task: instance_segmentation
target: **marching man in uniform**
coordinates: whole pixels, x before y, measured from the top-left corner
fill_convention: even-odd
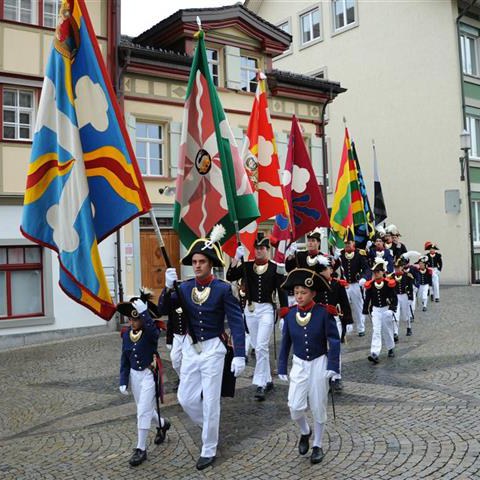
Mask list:
[[[424,249],[428,251],[427,260],[428,258],[427,266],[431,269],[432,273],[432,286],[431,299],[438,303],[440,298],[439,288],[440,284],[440,273],[443,267],[442,256],[438,251],[439,250],[436,244],[432,242],[428,241],[424,245]]]
[[[295,241],[290,245],[286,252],[286,257],[285,268],[287,273],[296,268],[306,268],[313,269],[317,263],[317,256],[323,253],[320,251],[321,237],[321,232],[319,228],[316,229],[306,234],[307,251],[297,251],[297,245]]]
[[[388,357],[394,357],[394,315],[397,308],[397,296],[395,290],[395,280],[385,278],[386,261],[378,258],[372,268],[373,274],[373,278],[365,283],[365,297],[363,311],[365,315],[371,314],[373,328],[371,346],[371,352],[367,359],[376,365],[379,361],[379,357],[382,347],[382,339],[388,351]]]
[[[276,306],[274,296],[276,291],[280,307],[285,310],[288,306],[288,299],[287,294],[281,287],[284,280],[284,275],[280,273],[278,265],[269,259],[269,252],[270,244],[268,238],[259,233],[255,243],[255,257],[254,261],[245,262],[247,287],[246,292],[249,298],[245,307],[245,316],[251,343],[255,351],[256,363],[252,383],[256,386],[255,395],[256,400],[263,401],[267,392],[271,390],[273,386],[270,365],[269,345],[274,326]],[[244,254],[244,247],[239,245],[234,259],[226,275],[227,280],[234,281],[241,279],[243,275],[243,268],[240,260]]]
[[[128,395],[128,386],[133,394],[137,409],[137,418],[138,440],[137,446],[129,461],[131,466],[138,466],[147,459],[146,443],[152,420],[158,425],[154,443],[158,445],[163,442],[170,427],[168,420],[159,417],[155,407],[159,394],[158,388],[159,384],[158,377],[160,370],[156,370],[158,355],[157,351],[159,330],[151,317],[158,318],[159,314],[155,304],[150,301],[151,294],[142,290],[140,297],[134,297],[128,302],[122,302],[117,305],[117,311],[129,318],[130,322],[130,327],[121,331],[122,341],[122,351],[120,367],[120,385],[119,389],[122,394]]]
[[[194,423],[202,427],[202,450],[196,465],[197,470],[203,470],[214,462],[218,443],[222,379],[226,352],[224,324],[226,316],[233,340],[234,357],[231,364],[231,370],[237,378],[245,368],[245,332],[241,309],[237,299],[233,295],[230,284],[214,277],[211,268],[224,266],[223,256],[218,242],[224,234],[223,226],[214,226],[210,239],[203,238],[194,240],[181,264],[193,267],[195,277],[182,282],[179,288],[188,322],[187,327],[188,333],[183,343],[178,397],[179,403]],[[166,289],[172,289],[178,277],[175,268],[167,268],[166,273]],[[176,293],[171,293],[172,308],[178,308],[176,301]],[[191,327],[193,334],[198,343],[192,343]]]
[[[292,420],[296,422],[300,429],[300,440],[298,446],[300,455],[306,455],[309,449],[312,430],[308,423],[306,413],[309,406],[314,419],[313,436],[313,447],[310,461],[314,464],[321,462],[324,456],[322,442],[327,416],[329,380],[339,373],[340,339],[334,318],[325,307],[314,303],[316,292],[326,281],[310,269],[295,269],[289,274],[283,288],[294,290],[297,305],[292,307],[285,317],[278,366],[279,379],[289,381],[288,404]],[[290,349],[293,345],[293,358],[289,378],[287,374],[287,367]]]
[[[422,311],[426,312],[428,301],[428,294],[429,290],[432,286],[432,273],[431,269],[427,267],[428,261],[427,255],[420,257],[417,263],[418,265],[417,269],[418,275],[418,280],[419,286],[418,295],[421,300],[422,304]]]

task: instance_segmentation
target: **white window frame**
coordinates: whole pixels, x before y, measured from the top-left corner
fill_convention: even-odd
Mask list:
[[[6,17],[5,12],[6,14],[6,6],[7,1],[13,1],[11,0],[4,0],[4,11],[2,12],[4,20],[8,20],[26,24],[37,24],[37,0],[30,0],[31,9],[26,9],[21,6],[27,1],[25,0],[13,0],[15,4],[15,19],[11,19]],[[26,22],[21,19],[22,10],[24,10],[30,11],[30,21]]]
[[[42,0],[43,2],[43,12],[42,25],[49,28],[56,28],[56,27],[58,20],[58,16],[62,0]],[[53,18],[53,25],[47,25],[45,21],[47,19],[45,18],[51,19],[53,15],[49,14],[46,14],[45,4],[48,3],[46,2],[53,3],[55,8],[56,13],[54,17]]]
[[[472,200],[471,203],[472,225],[472,232],[474,247],[480,247],[480,200]]]
[[[478,77],[479,75],[479,44],[478,37],[462,32],[460,36],[462,63],[463,73],[467,75]],[[472,67],[471,61],[473,55],[475,62],[475,68]],[[474,51],[472,55],[471,48],[472,44]],[[471,43],[466,41],[467,40],[471,41]]]
[[[477,117],[469,115],[467,118],[467,130],[471,136],[471,148],[469,158],[476,160],[480,160],[480,117]]]
[[[136,126],[135,145],[137,151],[137,142],[145,142],[145,172],[141,171],[141,166],[139,165],[140,170],[143,176],[152,177],[166,177],[165,150],[165,135],[167,132],[166,126],[164,123],[149,121],[143,121],[140,119],[136,119]],[[152,144],[161,145],[160,170],[160,174],[151,173],[151,166],[150,145]],[[140,137],[138,134],[138,124],[149,125],[153,125],[161,128],[161,138],[157,139],[148,137]]]
[[[282,54],[275,58],[277,59],[284,55],[285,56],[292,53],[293,38],[292,25],[291,17],[287,17],[289,18],[286,18],[281,21],[277,22],[276,26],[280,29],[284,31],[292,36],[292,41],[290,44],[289,48],[285,50]],[[288,25],[288,30],[285,30],[281,28],[284,25]]]
[[[321,4],[317,5],[318,6],[311,7],[303,11],[298,14],[299,38],[300,49],[308,47],[314,44],[323,40],[323,19],[321,7]],[[312,37],[307,41],[303,42],[303,34],[302,19],[307,16],[310,16],[310,26]],[[319,15],[319,25],[320,31],[318,37],[313,38],[313,27],[312,16],[315,11],[318,11]]]
[[[213,60],[209,59],[208,54],[207,57],[208,65],[212,78],[213,82],[216,87],[220,86],[220,53],[218,49],[212,48],[206,48],[207,52],[209,51],[217,53],[216,54],[216,60],[212,59]],[[213,66],[217,66],[217,71],[216,76],[213,72]]]
[[[243,87],[244,86],[242,72],[252,72],[256,75],[259,68],[260,61],[257,57],[246,55],[241,54],[240,59],[240,80],[241,78],[240,86],[240,90],[246,92],[255,93],[257,84],[259,83],[255,80],[255,90],[250,90],[250,86],[253,81],[248,81],[247,89],[245,91]],[[242,66],[242,59],[245,58],[248,60],[255,60],[256,64],[255,68],[251,68]]]
[[[30,89],[7,87],[3,87],[2,98],[3,98],[2,111],[2,140],[23,141],[27,142],[32,141],[33,135],[35,112],[35,91]],[[20,107],[20,93],[26,93],[31,94],[31,107]],[[15,93],[16,99],[16,106],[9,106],[5,105],[5,94],[9,91]],[[4,114],[5,111],[13,111],[15,116],[14,122],[9,122],[5,121]],[[5,134],[5,127],[15,127],[15,133],[14,138],[6,137]],[[20,124],[20,115],[25,113],[29,114],[30,120],[29,124],[24,124]],[[28,125],[29,131],[29,138],[20,138],[20,128],[26,127]]]
[[[332,36],[342,33],[358,26],[358,4],[357,0],[353,0],[354,6],[354,21],[348,24],[346,23],[341,27],[336,27],[335,3],[341,2],[343,7],[343,15],[346,22],[347,15],[346,0],[331,0],[331,4]]]

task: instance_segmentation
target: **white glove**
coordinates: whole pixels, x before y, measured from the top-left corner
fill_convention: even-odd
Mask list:
[[[368,240],[366,244],[365,250],[366,248],[367,252],[373,244],[374,243],[370,240]]]
[[[233,372],[235,377],[237,377],[241,375],[241,374],[245,369],[245,357],[234,357],[232,361],[231,368],[231,372]]]
[[[172,348],[172,344],[166,344],[167,351],[168,349],[170,351]]]
[[[336,376],[338,374],[334,371],[330,370],[326,370],[325,374],[325,378],[330,379]]]
[[[174,282],[176,282],[178,279],[177,273],[175,268],[167,268],[165,274],[165,283],[166,287],[170,289],[173,288]]]
[[[284,318],[280,318],[279,323],[278,321],[279,325],[279,329],[282,333],[283,332],[284,320]]]
[[[139,299],[136,300],[132,302],[132,303],[135,308],[139,314],[141,314],[147,310],[147,304],[141,300]]]
[[[298,249],[298,246],[296,242],[292,242],[285,252],[286,257],[288,257],[293,256]]]
[[[236,260],[239,260],[245,257],[246,253],[245,248],[243,245],[239,245],[236,250],[235,257]]]
[[[341,254],[341,248],[340,250],[337,246],[334,251],[334,255],[333,256],[335,260],[339,259]]]
[[[358,283],[360,283],[358,284],[362,287],[365,285],[366,281],[366,279],[365,278],[361,278]]]
[[[283,381],[284,382],[288,382],[289,378],[288,380],[288,375],[284,374],[279,374],[278,376],[279,380]]]
[[[129,392],[127,390],[127,386],[125,385],[121,385],[119,388],[120,393],[124,395],[129,395]]]

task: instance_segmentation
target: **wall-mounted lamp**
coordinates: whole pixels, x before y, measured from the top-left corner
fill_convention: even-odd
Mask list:
[[[176,193],[176,187],[172,187],[167,185],[167,186],[159,188],[158,191],[161,195],[170,196],[174,196]]]
[[[471,136],[468,131],[464,129],[460,135],[460,149],[463,150],[464,154],[459,160],[460,162],[461,173],[460,180],[465,182],[465,168],[468,168],[468,153],[471,148]]]

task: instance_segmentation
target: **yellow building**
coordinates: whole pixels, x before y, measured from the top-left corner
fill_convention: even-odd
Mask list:
[[[210,69],[222,103],[238,144],[242,145],[253,102],[258,68],[266,72],[269,89],[269,104],[281,165],[285,162],[287,143],[293,113],[301,122],[319,183],[328,188],[328,157],[322,145],[325,106],[345,90],[336,82],[272,69],[272,60],[290,47],[291,36],[238,4],[230,7],[179,11],[135,38],[122,37],[118,49],[119,69],[111,62],[109,67],[116,86],[127,125],[153,208],[173,263],[177,266],[183,250],[172,227],[174,193],[184,100],[195,42],[193,36],[197,30],[196,17],[200,15],[206,36]],[[6,218],[7,228],[0,229],[0,301],[0,327],[5,334],[20,334],[25,342],[26,334],[47,331],[89,327],[102,328],[103,323],[86,310],[69,300],[58,288],[58,263],[51,254],[37,247],[31,248],[19,233],[22,199],[31,144],[31,132],[53,29],[6,19],[6,6],[21,2],[9,0],[4,2],[0,28],[3,48],[0,54],[0,95],[4,119],[6,111],[15,111],[14,133],[3,125],[0,141],[0,202],[2,228]],[[137,293],[139,286],[146,285],[159,292],[163,285],[164,266],[148,215],[122,228],[117,256],[115,238],[109,238],[101,244],[102,261],[111,275],[113,293],[118,293],[118,282],[125,298]],[[12,314],[10,305],[15,302],[10,264],[2,264],[2,252],[16,252],[17,245],[24,249],[23,258],[40,256],[41,264],[31,264],[33,275],[41,276],[41,287],[34,296],[43,309],[21,318]],[[87,2],[101,47],[107,58],[116,58],[110,39],[115,38],[115,2],[93,2]],[[24,55],[13,55],[12,41]],[[28,113],[29,131],[22,123]],[[18,101],[11,109],[5,98],[10,102]],[[13,139],[5,138],[7,134],[14,134]]]

